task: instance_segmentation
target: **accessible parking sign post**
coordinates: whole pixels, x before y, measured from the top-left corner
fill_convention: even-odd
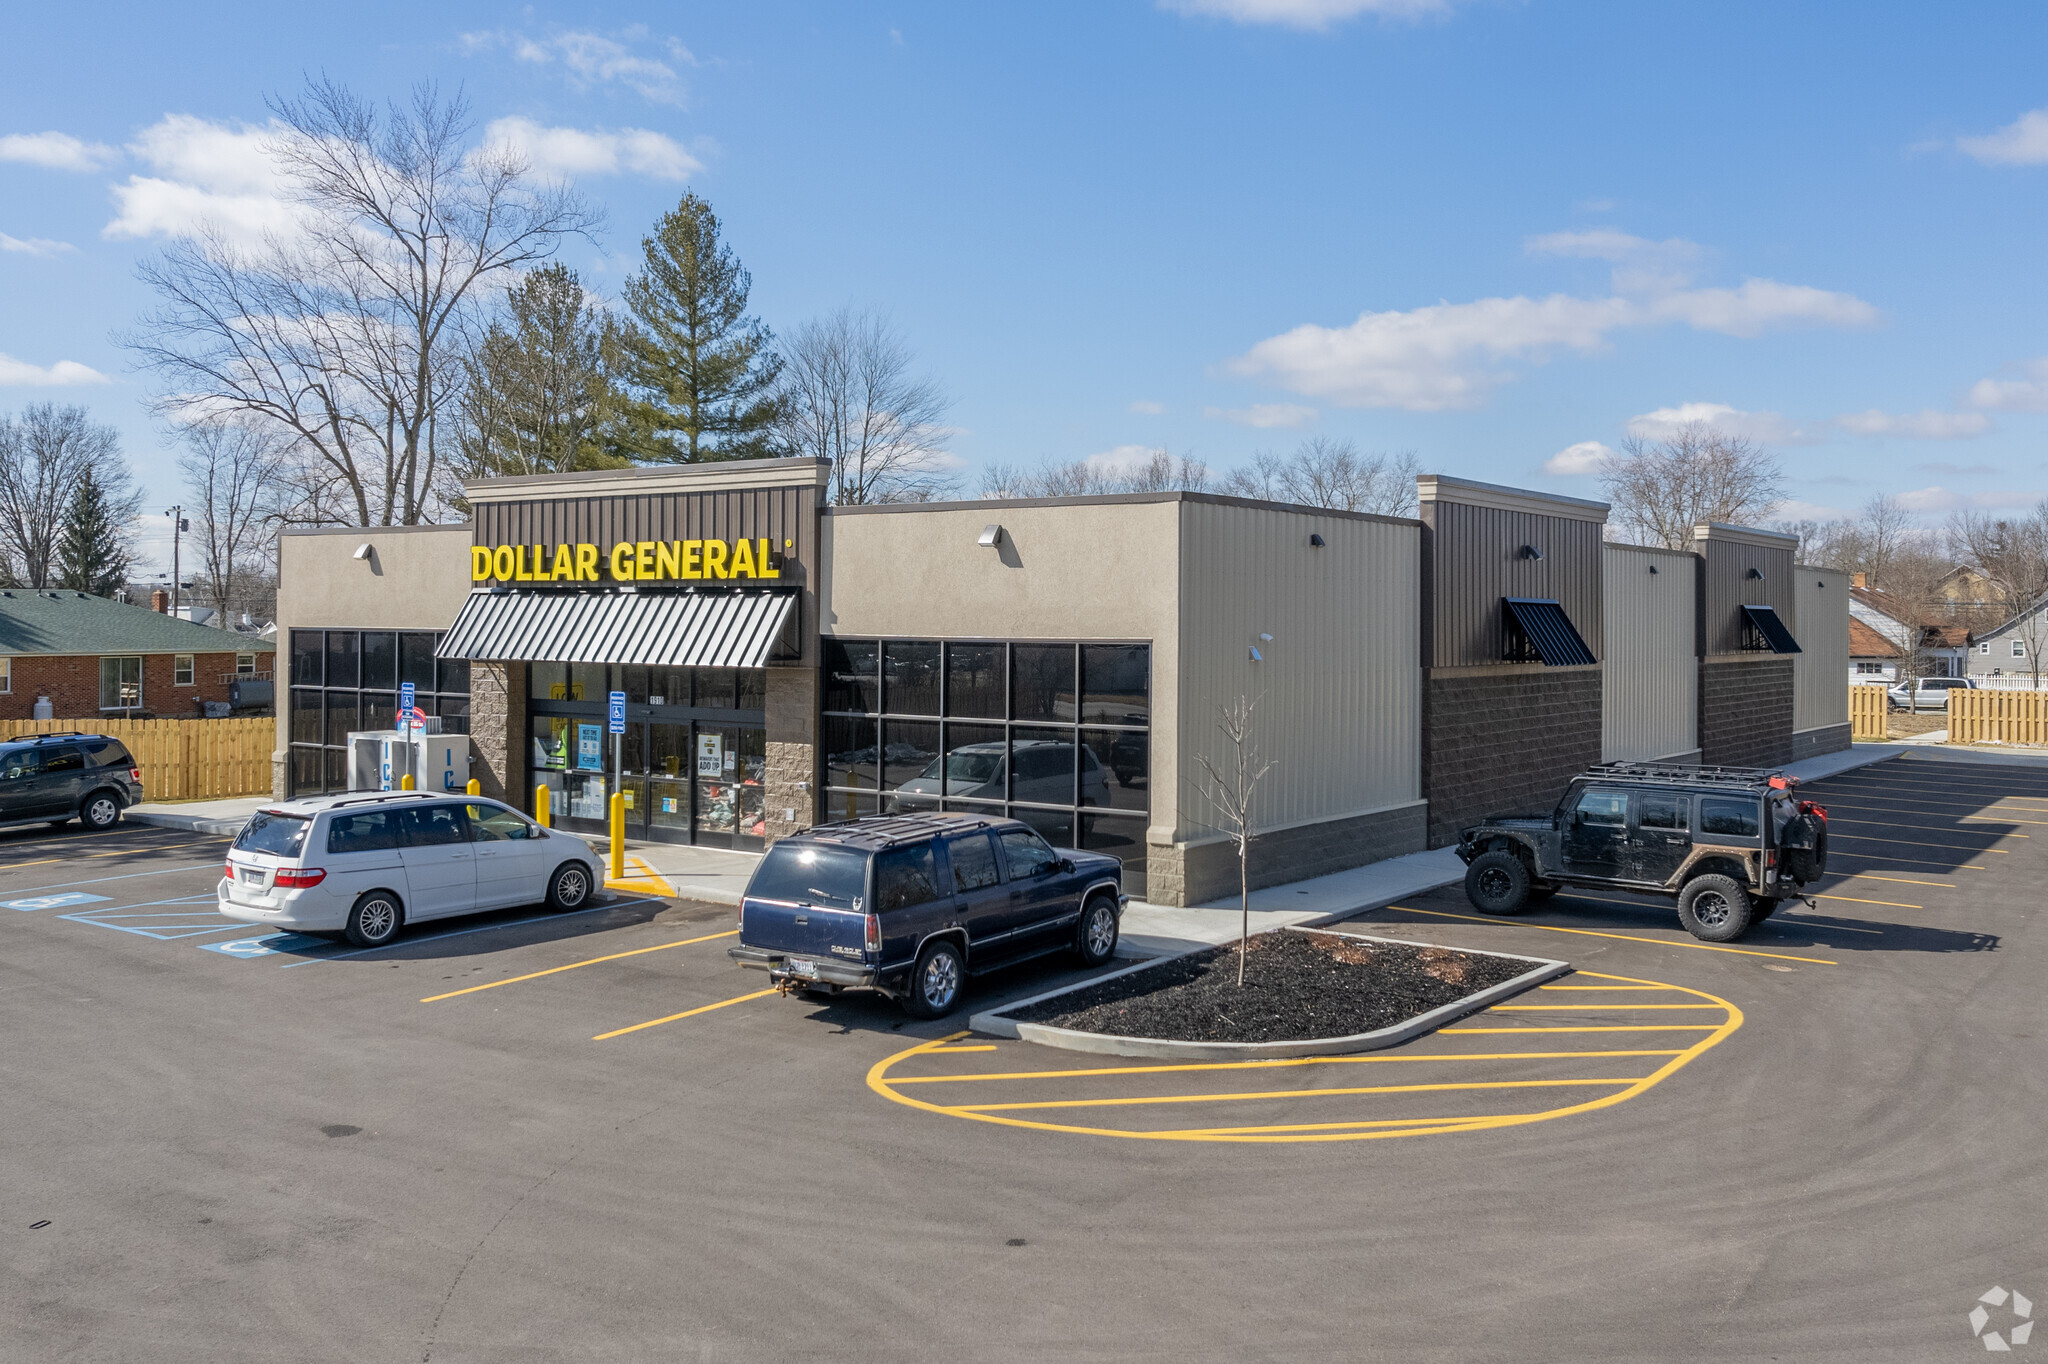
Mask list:
[[[622,743],[626,727],[626,694],[622,691],[611,691],[608,700],[608,728],[614,739],[614,789],[610,798],[609,819],[610,846],[609,879],[618,880],[624,877],[624,805]]]

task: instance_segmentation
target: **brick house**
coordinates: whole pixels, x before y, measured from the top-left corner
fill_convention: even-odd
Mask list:
[[[267,680],[272,676],[274,641],[199,625],[142,607],[73,591],[0,588],[0,719],[35,719],[38,700],[47,697],[52,717],[65,719],[198,717],[210,702],[228,704],[230,684],[237,678]]]

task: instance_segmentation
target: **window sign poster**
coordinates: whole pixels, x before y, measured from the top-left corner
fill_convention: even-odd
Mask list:
[[[697,776],[718,778],[725,771],[723,734],[699,734],[697,744]]]
[[[600,771],[604,770],[603,755],[603,726],[598,724],[582,723],[577,725],[577,766],[580,771]]]

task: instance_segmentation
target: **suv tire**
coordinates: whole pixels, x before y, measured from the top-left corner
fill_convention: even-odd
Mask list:
[[[1081,962],[1088,967],[1100,966],[1113,956],[1119,937],[1119,925],[1114,898],[1100,893],[1084,902],[1079,921],[1075,950]]]
[[[957,945],[949,940],[941,939],[928,944],[919,955],[907,981],[903,1001],[906,1012],[919,1019],[934,1019],[951,1012],[958,1004],[965,978],[964,961]]]
[[[1679,895],[1678,912],[1681,923],[1692,935],[1704,941],[1725,942],[1741,937],[1755,920],[1753,905],[1747,889],[1734,878],[1720,874],[1706,874],[1688,881]]]
[[[89,795],[80,806],[80,818],[87,828],[97,831],[109,829],[119,822],[122,807],[119,797],[109,790],[99,790]]]
[[[586,866],[579,862],[571,861],[558,868],[550,880],[546,897],[546,905],[560,913],[582,908],[591,896],[591,876]]]
[[[387,891],[376,890],[365,893],[356,900],[347,917],[344,932],[349,942],[360,948],[382,947],[394,941],[403,925],[404,916],[398,897]]]
[[[1529,872],[1519,855],[1511,851],[1496,850],[1480,854],[1469,866],[1464,881],[1468,901],[1482,913],[1504,915],[1519,913],[1528,907],[1531,880]]]

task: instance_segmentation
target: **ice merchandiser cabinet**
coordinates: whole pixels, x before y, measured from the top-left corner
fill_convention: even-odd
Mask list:
[[[354,791],[393,791],[402,790],[402,777],[412,775],[417,790],[461,793],[468,788],[470,757],[469,736],[425,731],[415,727],[410,733],[390,730],[349,733],[349,790]]]

